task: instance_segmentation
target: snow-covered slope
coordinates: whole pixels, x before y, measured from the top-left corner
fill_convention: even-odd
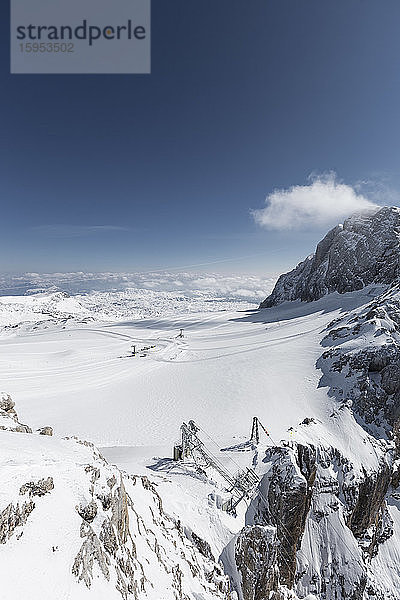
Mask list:
[[[37,293],[25,296],[0,296],[0,332],[12,334],[18,331],[34,331],[57,328],[61,325],[67,327],[73,325],[91,322],[119,322],[125,320],[164,317],[179,314],[195,314],[201,312],[214,312],[252,309],[257,307],[257,302],[262,293],[238,288],[233,292],[229,290],[225,291],[199,290],[169,292],[156,290],[127,288],[121,291],[104,291],[70,296],[67,292],[58,291]]]
[[[371,299],[366,292],[333,296],[305,308],[300,303],[271,310],[265,315],[257,311],[208,313],[107,324],[90,323],[48,330],[6,335],[0,338],[0,385],[10,393],[17,403],[22,418],[36,427],[48,420],[61,435],[78,435],[103,446],[165,446],[169,455],[182,422],[193,418],[223,445],[230,445],[234,436],[247,436],[253,415],[258,415],[278,439],[307,415],[322,418],[332,410],[324,390],[318,390],[319,373],[314,366],[321,353],[319,345],[324,327],[346,307],[351,308]],[[184,338],[178,337],[181,327],[184,331]],[[137,352],[132,356],[133,345]]]
[[[313,259],[293,276],[286,276],[287,289],[277,286],[273,306],[265,310],[179,313],[150,318],[98,321],[90,308],[84,322],[76,320],[36,329],[35,322],[4,331],[0,337],[0,385],[15,399],[20,419],[8,394],[0,401],[0,503],[0,574],[7,600],[30,596],[33,600],[78,600],[86,598],[229,600],[400,600],[400,291],[397,283],[399,210],[383,209],[376,214],[350,220],[326,239]],[[180,435],[180,425],[192,418],[199,427],[195,444],[207,450],[209,459],[200,464],[194,451],[173,462],[172,450]],[[225,511],[248,478],[253,482],[232,514]],[[260,440],[249,436],[253,416],[260,418]],[[301,303],[301,294],[288,303],[292,284],[312,301]],[[89,443],[72,439],[73,434],[101,445],[100,452]],[[333,293],[328,282],[343,277]],[[19,577],[22,563],[27,565],[25,579]]]
[[[35,429],[49,423],[60,436],[76,433],[103,446],[102,454],[136,478],[146,477],[157,486],[167,517],[184,522],[190,546],[198,537],[210,546],[216,564],[220,558],[231,581],[231,599],[254,600],[267,589],[283,597],[330,599],[369,598],[366,589],[394,600],[400,583],[396,547],[400,540],[396,524],[399,520],[395,486],[396,459],[392,440],[366,428],[347,401],[357,394],[357,377],[338,380],[343,376],[332,368],[327,339],[336,339],[337,319],[351,320],[369,312],[375,300],[376,286],[356,292],[329,295],[314,303],[293,302],[261,312],[201,314],[171,319],[145,320],[106,325],[94,324],[3,337],[0,367],[3,385],[10,391],[17,402],[22,421]],[[230,473],[253,466],[262,482],[251,504],[242,503],[235,519],[221,510],[221,500],[230,495],[211,467],[200,473],[191,466],[171,462],[172,448],[179,436],[179,424],[192,418],[201,426],[202,440]],[[24,452],[18,459],[20,442],[10,447],[10,433],[4,434],[4,454],[19,463],[24,475],[18,485],[54,476],[57,471],[41,468],[35,479]],[[258,445],[247,444],[252,416],[257,415],[272,437],[264,436]],[[189,576],[184,577],[188,597],[211,599],[210,592],[198,592]],[[368,339],[362,335],[356,338],[358,352],[376,341],[375,330]],[[62,559],[68,581],[78,548]],[[33,462],[46,464],[47,451],[40,450]],[[346,400],[336,394],[329,373],[339,389],[346,389]],[[68,486],[82,475],[71,467]],[[365,510],[363,502],[369,493],[375,501]],[[135,503],[129,480],[124,487]],[[33,434],[27,438],[52,444]],[[131,357],[132,343],[140,352]],[[90,459],[81,457],[80,464],[91,464]],[[75,519],[76,497],[70,510]],[[37,569],[32,581],[41,582]],[[11,497],[3,502],[4,509],[11,503]],[[183,327],[184,338],[176,337]],[[16,546],[23,540],[12,537]],[[70,460],[60,455],[62,464]],[[79,483],[79,496],[85,494]],[[69,519],[64,528],[73,527]],[[70,590],[65,597],[75,598]],[[361,519],[364,509],[369,517]]]
[[[225,599],[230,585],[209,544],[195,532],[210,526],[208,506],[199,504],[197,523],[187,520],[187,508],[177,516],[165,510],[158,489],[164,478],[128,475],[109,465],[93,445],[74,439],[61,439],[43,435],[12,431],[14,418],[9,416],[11,430],[0,432],[0,597],[6,599],[40,598],[44,600],[65,599],[121,600],[129,598],[159,600],[204,599]],[[221,523],[219,530],[221,544],[230,530]],[[176,485],[173,495],[178,505],[181,492]],[[7,418],[7,412],[0,410],[3,420]],[[216,528],[216,514],[212,525]]]
[[[261,308],[271,307],[285,301],[297,300],[310,301],[318,299],[324,295],[336,291],[340,293],[356,290],[373,283],[390,284],[400,275],[400,209],[396,207],[384,207],[376,212],[354,215],[330,231],[318,245],[315,254],[310,256],[289,273],[282,275],[278,280],[273,291],[261,304]]]

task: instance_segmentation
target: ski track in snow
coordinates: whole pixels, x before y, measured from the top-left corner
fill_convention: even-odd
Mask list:
[[[260,478],[274,465],[265,458],[266,447],[285,439],[318,446],[331,445],[352,462],[355,474],[365,467],[378,468],[379,456],[363,430],[348,410],[338,410],[338,401],[328,396],[328,388],[319,386],[322,373],[314,366],[326,347],[321,346],[327,325],[347,311],[371,303],[369,288],[344,295],[333,294],[314,303],[285,303],[274,309],[190,314],[118,322],[54,323],[46,329],[20,328],[0,334],[0,386],[15,400],[20,421],[36,428],[46,425],[54,426],[55,438],[5,433],[12,438],[26,482],[35,464],[47,474],[37,457],[63,482],[69,467],[64,455],[60,461],[45,448],[50,444],[68,444],[59,438],[71,435],[94,442],[108,461],[130,474],[145,475],[156,484],[167,514],[195,528],[196,534],[210,543],[215,556],[219,556],[246,522],[249,501],[240,502],[236,518],[220,510],[222,500],[227,498],[226,486],[217,470],[208,478],[187,458],[185,463],[172,461],[172,447],[179,440],[181,423],[193,419],[200,427],[199,437],[218,462],[232,477],[251,466]],[[301,547],[297,553],[298,571],[306,573],[299,588],[299,597],[306,597],[310,578],[333,559],[326,552],[342,557],[349,575],[360,562],[358,546],[343,518],[330,511],[325,524],[308,517]],[[55,574],[50,583],[50,593],[58,598],[86,597],[86,587],[71,592],[71,581],[64,572]],[[398,563],[397,537],[382,544],[376,572],[385,573],[385,585],[390,590],[391,580],[386,574],[386,565]],[[51,552],[59,559],[76,555],[81,539],[72,535],[70,522],[64,521],[62,554]],[[260,431],[260,442],[256,448],[248,443],[253,415],[257,416],[270,433],[268,438]],[[316,514],[331,506],[334,499],[329,490],[320,490],[311,504]],[[7,445],[2,451],[4,477],[14,485],[12,471],[16,467]],[[60,493],[71,495],[71,507],[78,501],[72,495],[82,495],[76,481],[66,478]],[[55,518],[63,522],[63,498],[55,495],[60,507],[50,523],[53,531],[60,532]],[[15,558],[11,553],[9,559],[13,587],[21,585]],[[400,503],[397,498],[389,503],[389,511],[398,528]],[[36,554],[28,551],[29,574],[36,575]],[[33,530],[31,539],[26,534],[22,539],[31,548],[41,534]],[[44,502],[39,523],[47,521]],[[50,550],[46,547],[42,554],[48,565]],[[61,581],[64,595],[60,595],[55,576]],[[300,424],[306,417],[312,417],[312,424]],[[136,345],[137,355],[131,357],[132,345]],[[3,487],[3,506],[8,502]],[[337,474],[333,471],[327,474],[334,480]],[[180,329],[184,329],[184,337],[179,337]]]
[[[178,438],[181,423],[192,418],[224,446],[247,439],[253,416],[257,415],[277,440],[288,437],[287,430],[308,416],[325,419],[332,404],[324,389],[318,389],[320,374],[314,364],[322,352],[319,342],[328,323],[348,308],[368,302],[368,290],[339,296],[333,295],[310,305],[296,303],[262,311],[206,313],[104,324],[59,326],[50,330],[24,331],[0,337],[0,387],[10,393],[16,402],[21,419],[38,427],[49,423],[60,436],[74,434],[106,447],[171,447]],[[137,346],[137,356],[129,356],[133,344]],[[143,353],[141,347],[157,346]],[[183,327],[184,338],[177,337]]]

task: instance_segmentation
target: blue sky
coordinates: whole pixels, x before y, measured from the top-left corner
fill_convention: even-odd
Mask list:
[[[396,203],[400,182],[399,162],[400,156],[400,3],[396,0],[337,0],[329,2],[318,0],[152,0],[152,75],[143,76],[26,76],[9,74],[7,6],[1,5],[2,50],[0,66],[1,72],[0,195],[2,208],[0,226],[0,270],[5,271],[134,271],[152,269],[191,268],[207,271],[267,273],[292,266],[310,252],[336,216],[308,213],[308,219],[294,218],[287,228],[271,229],[271,215],[256,220],[250,210],[265,208],[265,198],[278,189],[277,213],[302,201],[294,186],[309,186],[328,179],[333,186],[343,182],[348,186],[325,199],[325,205],[336,204],[336,193],[344,195],[344,211],[353,204],[350,195],[380,203]],[[316,177],[334,171],[334,176]]]

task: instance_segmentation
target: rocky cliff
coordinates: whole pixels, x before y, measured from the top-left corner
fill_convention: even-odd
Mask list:
[[[252,554],[265,556],[266,572],[271,576],[263,585],[265,591],[291,589],[300,599],[310,594],[319,600],[363,600],[382,599],[399,600],[400,572],[398,568],[400,535],[400,289],[395,279],[383,292],[333,320],[323,333],[321,355],[316,365],[321,374],[319,387],[325,389],[332,400],[332,410],[326,423],[310,417],[293,429],[293,441],[267,450],[263,459],[268,468],[247,515],[247,526],[244,533],[252,544]],[[248,590],[253,561],[247,561],[243,600],[261,598],[258,581]],[[265,540],[255,534],[260,527],[274,528],[275,536],[265,550]]]
[[[267,450],[263,460],[268,467],[246,517],[247,524],[237,547],[251,547],[251,556],[264,556],[266,581],[256,577],[254,560],[237,560],[242,574],[243,600],[255,600],[290,589],[298,598],[312,597],[321,600],[345,600],[400,599],[400,572],[398,568],[400,536],[400,370],[400,209],[385,207],[374,213],[353,216],[329,232],[318,245],[315,254],[309,257],[291,272],[280,277],[271,295],[261,304],[261,308],[272,307],[286,301],[298,300],[311,302],[333,292],[355,292],[371,284],[370,296],[360,294],[360,305],[347,312],[343,309],[321,334],[321,355],[316,365],[320,373],[319,387],[326,390],[332,401],[330,414],[324,422],[309,417],[292,430],[292,441]],[[274,536],[259,535],[260,528],[273,530]]]
[[[384,207],[376,212],[351,216],[344,223],[333,228],[318,245],[315,253],[299,264],[295,269],[279,278],[272,293],[261,303],[260,308],[267,308],[291,300],[312,301],[332,292],[343,293],[360,289],[370,284],[391,284],[400,274],[400,209],[396,207]]]

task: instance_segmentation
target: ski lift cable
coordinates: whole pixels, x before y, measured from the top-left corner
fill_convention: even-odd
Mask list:
[[[226,479],[230,480],[230,483],[234,483],[235,479],[235,477],[225,466],[222,462],[220,462],[218,458],[213,455],[202,446],[202,448],[199,452],[206,455],[209,460],[211,459],[216,465],[219,468],[217,469]]]
[[[348,550],[350,554],[363,571],[366,569],[366,566],[362,564],[358,557],[357,557],[344,539],[342,535],[330,521],[329,525],[336,533],[343,543]],[[291,535],[285,524],[280,520],[279,524],[281,528],[281,533],[283,533],[283,536],[287,543],[290,543],[290,539]],[[262,424],[258,419],[259,426],[260,425],[266,434],[271,440],[275,447],[279,447],[275,441]],[[219,449],[217,442],[203,429],[199,427],[199,428]],[[306,560],[308,564],[309,562],[308,558],[305,554],[303,550],[300,548],[295,552],[302,555]],[[268,507],[268,502],[263,494],[259,488],[258,494]],[[241,469],[243,468],[232,458],[228,454],[228,458],[232,461],[231,462]],[[280,459],[278,458],[272,463],[271,467]],[[290,567],[284,559],[283,559],[287,566]],[[287,550],[286,552],[286,556],[289,556]]]
[[[360,561],[354,554],[345,541],[341,535],[332,523],[329,524],[334,530],[345,545],[355,560],[364,571],[365,567]],[[286,543],[290,544],[290,538],[292,537],[289,531],[283,521],[278,522],[281,529],[281,533],[283,538],[285,539]],[[275,447],[279,447],[275,441],[262,424],[258,419],[259,426],[260,425],[266,434],[271,440]],[[203,428],[199,427],[199,428],[219,449],[219,445],[217,443]],[[302,555],[305,560],[309,563],[308,557],[305,554],[303,550],[300,548],[295,552]],[[263,494],[259,488],[258,491],[258,495],[265,503],[268,507],[268,502]],[[235,464],[239,469],[243,469],[233,458],[228,455],[228,457],[234,465]],[[284,548],[281,548],[281,551],[284,550],[286,551],[286,556],[289,557],[288,551]],[[275,463],[280,459],[278,458],[272,463],[271,468],[273,467]],[[282,558],[288,567],[289,566],[282,556]]]
[[[229,481],[233,486],[232,492],[236,488],[240,491],[244,491],[238,488],[237,482],[238,474],[234,474],[214,455],[209,451],[205,451],[212,456],[211,457],[227,477]],[[196,425],[200,431],[201,431],[210,438],[211,441],[215,442],[203,429]],[[257,475],[254,483],[258,483],[259,479]],[[244,469],[235,463],[239,468],[241,472]],[[219,449],[218,445],[217,446]],[[248,494],[248,490],[247,491]]]
[[[219,448],[218,444],[213,439],[207,432],[200,427],[199,428],[215,445]],[[241,470],[243,470],[243,467],[238,464],[233,458],[228,455],[228,457],[231,461],[236,466]],[[267,501],[266,499],[263,495],[259,489],[258,493],[267,505]],[[272,463],[271,467],[280,459],[278,458]],[[277,445],[276,444],[272,438],[273,437],[269,436],[274,443],[275,447]],[[284,526],[283,522],[282,525]]]
[[[212,455],[212,456],[217,464],[219,465],[222,470],[226,472],[233,481],[235,480],[236,476],[236,475],[231,472],[220,460],[219,458],[218,458],[214,455]]]
[[[281,522],[280,525],[282,529],[281,532],[282,537],[283,537],[288,545],[291,543],[289,538],[291,537],[289,532],[285,526],[283,522]],[[294,567],[289,565],[288,563],[282,555],[282,551],[286,552],[286,556],[289,560],[290,556],[286,548],[282,547],[280,549],[281,553],[281,557],[289,569],[292,571]],[[199,430],[203,433],[219,448],[219,447],[215,440],[202,428],[197,424]],[[262,498],[266,505],[269,505],[265,497],[258,488],[258,495]],[[233,464],[235,464],[240,470],[244,469],[231,457],[229,457]],[[250,497],[250,503],[247,505],[249,506],[252,500]],[[300,548],[297,552],[302,552]],[[280,459],[276,459],[273,464],[278,460]],[[271,435],[271,440],[273,441]]]
[[[345,546],[353,558],[364,571],[366,568],[366,566],[362,564],[358,557],[354,553],[352,549],[351,549],[341,533],[337,529],[332,522],[329,522],[329,526],[333,529]],[[310,563],[301,548],[297,551],[302,554],[306,558],[308,563]],[[290,535],[284,523],[281,523],[281,525],[284,529]],[[311,492],[311,503],[314,499],[314,494],[312,489]],[[261,491],[259,494],[263,498],[264,502],[267,502]]]
[[[226,474],[226,476],[227,476],[233,480],[234,480],[234,476],[223,464],[217,457],[210,452],[206,450],[202,449],[203,452],[218,466],[220,470]]]
[[[218,449],[220,452],[220,445],[202,428],[197,424],[201,432],[205,434],[212,442]],[[277,446],[276,442],[273,439],[266,429],[259,420],[257,417],[258,422],[266,434],[271,440],[273,442],[274,446]],[[228,459],[237,467],[241,470],[243,470],[243,466],[239,465],[230,455],[231,454],[227,454]]]
[[[296,564],[292,564],[295,559],[298,552],[304,555],[304,559],[308,560],[301,549],[297,550],[293,557],[290,555],[288,549],[284,546],[280,545],[279,549],[280,559],[287,567],[291,576],[294,576],[296,572]],[[280,521],[278,526],[280,526],[280,541],[283,539],[288,546],[292,545],[292,536],[282,521]],[[219,450],[221,448],[214,439],[202,428],[196,423],[197,426],[201,432],[208,437]],[[258,494],[267,506],[268,504],[267,500],[258,487],[257,495]],[[247,507],[249,507],[254,497],[249,496],[249,502],[248,503],[245,494],[242,498],[246,503]],[[232,463],[242,471],[243,467],[236,462],[233,458],[228,456]],[[236,477],[226,468],[226,469],[233,479]],[[279,459],[278,457],[271,466],[273,466]],[[276,445],[271,436],[269,436],[274,443]],[[264,431],[268,434],[263,426]]]
[[[199,426],[200,431],[206,435],[218,449],[220,452],[220,445],[203,429]],[[243,470],[243,466],[239,465],[229,454],[226,454],[227,458],[237,467],[241,470]]]
[[[363,564],[355,554],[346,541],[342,535],[337,529],[332,522],[329,522],[329,526],[334,530],[338,537],[343,543],[357,564],[361,567],[362,571],[366,570],[367,566]],[[281,528],[281,533],[288,544],[290,544],[290,540],[289,537],[292,537],[289,531],[286,526],[282,521],[278,521],[278,524]],[[309,559],[301,548],[296,551],[295,555],[302,555],[308,565],[311,565]],[[258,495],[268,506],[268,502],[263,493],[258,489]],[[287,563],[283,556],[281,556],[282,559],[289,568],[292,568]],[[286,553],[286,557],[290,556],[287,550],[284,547],[283,549]],[[278,460],[280,459],[276,459],[273,464]],[[294,567],[294,568],[296,572],[296,567]]]
[[[211,459],[214,459],[218,466],[222,468],[223,472],[227,474],[229,478],[234,483],[237,476],[236,476],[229,471],[214,455],[211,455]],[[292,565],[291,567],[282,555],[282,551],[285,551],[287,558],[289,558],[289,554],[285,547],[280,548],[282,560],[285,562],[290,570],[294,570]],[[201,431],[219,448],[218,444],[213,439],[204,429],[200,427],[196,424],[200,431]],[[282,529],[281,534],[285,539],[290,546],[290,539],[287,537],[291,535],[285,527],[287,534]],[[259,495],[260,495],[266,504],[268,503],[262,493],[258,490]],[[232,459],[231,459],[234,464],[239,467],[242,471],[242,467]],[[240,498],[246,500],[246,493]],[[251,504],[252,499],[251,496],[249,499]],[[206,455],[211,453],[205,451]],[[259,481],[257,476],[257,478],[257,484]],[[281,524],[283,527],[284,525],[282,522]]]
[[[343,536],[334,525],[333,523],[329,521],[329,526],[334,530],[338,537],[343,543],[355,561],[361,568],[363,571],[367,568],[359,559],[355,554],[346,541]],[[291,535],[284,523],[281,520],[280,525],[283,529],[284,537],[288,543],[289,541],[287,535]],[[295,552],[301,554],[306,561],[309,566],[310,561],[301,548]],[[261,491],[259,489],[258,494],[268,506],[267,500]],[[275,464],[275,460],[273,464]],[[285,531],[287,534],[286,536]],[[312,498],[313,501],[313,495]]]
[[[336,533],[343,543],[348,550],[350,554],[363,570],[366,568],[354,553],[349,547],[347,543],[339,532],[334,525],[330,521],[329,525]],[[286,531],[289,536],[290,534],[287,528],[282,521],[280,524],[282,528]],[[305,555],[301,548],[297,552],[301,553],[308,563],[309,563],[308,559]],[[262,499],[268,504],[266,499],[259,489],[259,494]],[[274,446],[278,446],[277,445],[271,436],[269,436],[274,443]],[[311,491],[312,495],[311,499],[313,502],[313,490]],[[272,465],[273,466],[279,459],[276,459]]]

